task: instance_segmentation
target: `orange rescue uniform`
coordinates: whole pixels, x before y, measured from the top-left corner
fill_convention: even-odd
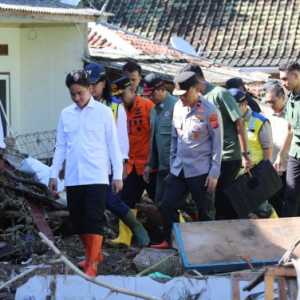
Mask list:
[[[148,161],[150,146],[151,131],[150,124],[150,112],[154,106],[153,102],[140,96],[136,96],[133,106],[129,109],[126,109],[127,115],[128,128],[129,146],[129,158],[127,166],[127,171],[129,175],[133,171],[134,167],[138,175],[143,175],[144,169]]]

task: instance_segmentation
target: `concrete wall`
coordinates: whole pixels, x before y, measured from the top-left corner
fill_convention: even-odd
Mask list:
[[[20,24],[11,24],[9,25],[0,23],[0,44],[9,44],[9,56],[0,56],[0,73],[10,73],[10,121],[14,132],[18,134],[29,133],[39,131],[55,129],[57,124],[60,111],[71,102],[69,94],[64,84],[65,77],[68,72],[82,67],[82,59],[86,45],[86,25],[80,25],[71,24],[57,25],[46,24],[38,25],[26,25],[26,28]]]
[[[20,29],[15,25],[6,26],[2,24],[0,27],[0,44],[8,44],[9,48],[9,56],[0,56],[0,73],[10,73],[10,116],[9,116],[11,124],[13,124],[13,128],[20,128],[20,102],[19,102],[21,91],[20,92],[21,74],[21,62],[20,39]]]
[[[21,93],[19,101],[20,112],[18,128],[18,133],[28,133],[37,131],[50,130],[56,128],[60,110],[71,103],[68,91],[64,83],[66,74],[70,71],[82,67],[82,59],[86,45],[86,36],[85,32],[86,27],[82,25],[78,27],[74,24],[57,26],[45,25],[34,25],[21,28],[20,33],[20,43],[21,79],[20,87]]]

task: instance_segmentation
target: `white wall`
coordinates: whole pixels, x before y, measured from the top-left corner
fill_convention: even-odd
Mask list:
[[[20,107],[19,103],[20,95],[20,69],[21,65],[20,56],[20,29],[16,26],[11,25],[9,26],[0,25],[0,44],[8,44],[9,50],[9,56],[0,56],[0,73],[10,73],[10,97],[11,95],[10,104],[10,119],[13,129],[16,129],[20,127]]]
[[[64,83],[66,74],[75,69],[82,68],[82,59],[86,45],[85,26],[81,25],[80,30],[74,25],[47,26],[43,25],[32,25],[32,27],[21,28],[20,39],[21,81],[20,85],[21,91],[19,104],[20,116],[20,121],[17,126],[18,133],[27,133],[39,131],[55,129],[57,124],[60,110],[71,103],[68,91]]]

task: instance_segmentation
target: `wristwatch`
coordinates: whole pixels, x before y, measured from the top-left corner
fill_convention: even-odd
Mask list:
[[[249,156],[250,154],[250,152],[246,151],[248,152],[242,152],[242,156],[245,157]]]

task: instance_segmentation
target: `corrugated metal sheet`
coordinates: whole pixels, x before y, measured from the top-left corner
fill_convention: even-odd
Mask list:
[[[246,83],[264,81],[268,80],[267,74],[258,72],[254,74],[246,74],[239,71],[231,68],[221,67],[214,67],[210,66],[206,67],[201,66],[205,76],[206,80],[207,80],[216,84],[223,84],[229,79],[233,77],[239,77],[243,79]],[[142,69],[145,74],[152,72],[159,74],[167,80],[173,81],[173,78],[187,62],[171,62],[173,63],[153,62],[144,60],[136,60],[141,65]],[[124,64],[128,58],[124,57],[116,56],[116,62],[109,57],[105,57],[100,55],[94,56],[86,59],[86,61],[94,61],[103,63],[108,68],[122,71],[121,70]]]

